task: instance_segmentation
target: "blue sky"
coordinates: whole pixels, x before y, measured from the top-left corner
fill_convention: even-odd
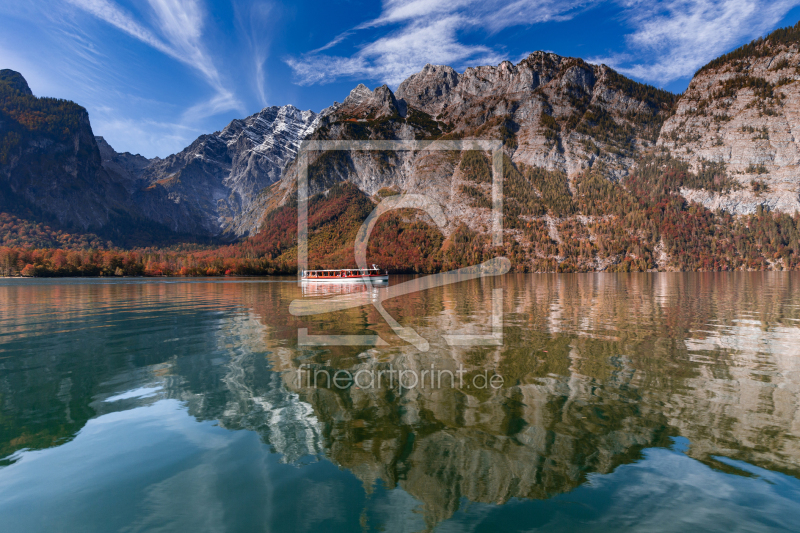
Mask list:
[[[509,60],[515,63],[534,50],[545,50],[607,64],[635,79],[680,93],[698,68],[715,57],[776,28],[795,24],[800,18],[800,0],[669,0],[661,2],[634,0],[597,1],[559,0],[387,0],[383,2],[306,0],[279,2],[247,0],[31,0],[0,3],[0,67],[21,71],[36,95],[72,99],[88,109],[95,134],[104,135],[116,150],[163,157],[182,149],[199,135],[223,128],[230,120],[255,113],[265,106],[289,104],[317,111],[344,97],[360,81],[372,87],[386,83],[394,90],[402,80],[428,63],[449,64],[461,72],[466,67]]]

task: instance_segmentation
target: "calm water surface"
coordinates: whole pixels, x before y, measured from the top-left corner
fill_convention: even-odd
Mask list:
[[[800,275],[784,273],[731,274],[527,275],[469,281],[386,300],[383,307],[403,326],[413,327],[430,345],[423,353],[398,337],[370,301],[378,293],[348,294],[369,304],[320,315],[297,317],[288,312],[293,299],[334,300],[357,289],[328,288],[308,292],[287,281],[0,280],[0,530],[9,532],[170,531],[800,531]],[[506,380],[499,390],[441,386],[408,389],[311,386],[297,375],[300,367],[318,370],[465,369],[469,378],[488,369]],[[450,346],[443,334],[491,334],[492,294],[502,287],[502,346]],[[378,335],[390,346],[298,346],[299,328],[312,335]]]

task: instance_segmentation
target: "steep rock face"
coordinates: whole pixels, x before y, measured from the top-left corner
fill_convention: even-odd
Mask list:
[[[118,153],[111,146],[102,136],[95,136],[96,141],[100,154],[103,167],[118,174],[127,177],[131,184],[142,179],[142,175],[145,169],[155,161],[138,154],[132,154],[128,152]]]
[[[735,214],[754,213],[760,204],[773,210],[792,212],[800,210],[800,153],[797,142],[800,126],[800,26],[776,31],[765,39],[756,41],[712,62],[697,73],[678,104],[676,114],[665,122],[657,143],[698,169],[704,161],[722,162],[726,165],[728,174],[740,183],[741,189],[724,194],[701,190],[685,190],[684,195],[713,209],[722,209]]]
[[[438,115],[446,104],[451,93],[458,84],[460,75],[452,68],[448,66],[438,66],[427,64],[421,72],[413,75],[401,83],[397,92],[397,97],[406,101],[408,105],[421,110],[431,115]]]
[[[361,84],[321,119],[312,139],[363,140],[367,139],[422,140],[494,139],[504,141],[506,157],[513,164],[544,168],[570,178],[601,161],[604,175],[613,179],[627,174],[644,151],[653,148],[661,124],[671,112],[676,97],[669,93],[628,80],[607,67],[588,64],[581,60],[538,51],[516,65],[506,61],[499,65],[470,68],[460,75],[449,67],[428,65],[400,85],[396,96],[385,86],[370,91]],[[442,230],[449,235],[462,221],[478,232],[488,232],[492,220],[486,205],[476,208],[475,195],[491,196],[490,184],[478,184],[484,191],[476,193],[457,152],[406,152],[375,151],[309,154],[310,193],[324,192],[334,181],[349,180],[370,196],[383,190],[399,192],[410,191],[431,196],[454,222]],[[287,170],[286,179],[265,191],[242,217],[248,232],[256,231],[266,214],[289,199],[296,187],[297,165],[293,163]],[[535,190],[531,183],[519,183],[521,189]]]
[[[124,185],[126,193],[125,204],[128,212],[139,219],[155,223],[167,231],[182,234],[182,239],[191,236],[200,236],[217,235],[204,224],[204,214],[195,208],[191,203],[176,201],[165,188],[154,185],[146,179],[145,175],[153,165],[160,162],[161,158],[148,159],[140,155],[127,152],[117,153],[102,136],[97,136],[96,140],[104,170]],[[126,228],[124,222],[110,229],[116,237],[119,241],[130,228]]]
[[[506,60],[496,67],[486,66],[470,68],[460,75],[448,67],[430,65],[401,84],[397,92],[408,104],[434,116],[447,125],[447,132],[469,138],[497,137],[493,130],[498,130],[510,148],[513,161],[574,174],[592,165],[597,158],[604,161],[613,176],[624,176],[635,163],[635,157],[656,140],[659,125],[670,113],[675,99],[673,95],[626,79],[604,65],[591,65],[579,59],[561,57],[553,53],[535,52],[515,66]]]
[[[105,225],[113,212],[127,210],[127,184],[124,177],[104,171],[86,110],[82,106],[67,101],[33,96],[24,78],[14,71],[2,70],[0,75],[0,186],[6,210],[27,209],[55,218],[62,224],[84,230]]]
[[[660,123],[670,114],[674,99],[673,95],[628,80],[607,67],[586,64],[583,60],[536,52],[515,66],[506,61],[494,69],[483,67],[468,70],[462,75],[454,102],[443,111],[453,123],[457,117],[462,117],[455,130],[468,132],[482,121],[482,113],[499,121],[508,116],[509,141],[517,144],[513,161],[573,175],[601,160],[605,163],[611,176],[619,177],[627,174],[634,165],[636,157],[655,141]]]
[[[341,117],[346,117],[350,120],[360,120],[398,117],[405,117],[405,103],[399,103],[388,86],[384,85],[370,91],[364,84],[360,84],[352,90],[341,105],[337,105],[335,109]]]
[[[234,120],[222,131],[200,137],[180,153],[153,162],[141,171],[148,188],[163,191],[174,204],[183,206],[186,218],[182,220],[161,220],[156,208],[146,210],[149,217],[174,226],[177,231],[186,223],[197,224],[197,230],[214,235],[225,233],[244,234],[238,222],[242,212],[248,208],[259,191],[281,178],[284,166],[295,157],[299,141],[315,128],[318,114],[289,106],[269,107],[243,120]]]

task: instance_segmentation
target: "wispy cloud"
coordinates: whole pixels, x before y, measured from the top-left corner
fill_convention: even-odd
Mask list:
[[[244,5],[234,1],[233,5],[237,29],[249,49],[252,62],[254,86],[262,106],[266,106],[268,101],[266,87],[266,72],[264,67],[269,55],[270,42],[269,35],[272,31],[272,25],[276,19],[275,14],[276,9],[273,4],[262,2]]]
[[[331,48],[339,44],[352,35],[356,32],[352,30],[348,30],[338,35],[332,40],[321,47],[320,47],[309,52],[309,54],[316,54],[320,52]]]
[[[220,87],[219,74],[215,67],[213,62],[206,52],[202,42],[205,13],[200,3],[195,0],[148,0],[155,14],[155,24],[159,29],[161,34],[166,38],[175,57],[196,69],[204,75],[213,86]]]
[[[582,10],[595,4],[595,0],[519,0],[509,3],[493,0],[386,0],[380,17],[361,24],[341,34],[327,44],[302,56],[286,58],[286,62],[293,69],[297,84],[304,85],[332,82],[337,79],[361,77],[380,80],[395,86],[427,63],[454,65],[497,63],[504,58],[503,54],[483,44],[466,44],[460,39],[461,33],[479,31],[494,33],[510,26],[534,24],[548,21],[569,19]],[[392,30],[362,47],[352,56],[337,56],[320,53],[336,46],[359,31],[390,26],[395,26]]]
[[[198,0],[148,0],[152,15],[152,28],[148,28],[119,6],[109,0],[67,0],[72,4],[159,51],[183,63],[198,72],[208,83],[214,91],[213,96],[207,101],[195,105],[183,115],[186,120],[202,118],[227,110],[241,110],[242,106],[233,92],[225,87],[217,70],[202,41],[205,17],[205,11]]]
[[[287,58],[286,63],[293,69],[296,83],[306,85],[330,82],[342,78],[368,78],[396,85],[427,63],[442,63],[456,67],[497,62],[505,57],[503,51],[481,44],[482,38],[470,39],[465,36],[481,33],[486,37],[509,27],[568,20],[601,3],[621,9],[619,19],[632,30],[625,38],[625,47],[607,56],[588,58],[594,62],[605,62],[632,77],[661,84],[690,76],[702,65],[725,52],[772,29],[800,0],[668,0],[660,2],[641,0],[516,0],[509,2],[494,0],[385,0],[379,16],[342,33],[325,45],[304,55]],[[360,47],[352,55],[340,56],[324,53],[361,32],[389,27],[391,31]]]
[[[628,51],[611,57],[592,59],[605,62],[630,76],[656,83],[665,83],[693,75],[695,71],[712,59],[747,41],[762,35],[774,28],[790,9],[800,4],[800,0],[674,0],[661,3],[654,3],[631,0],[625,3],[627,21],[634,28],[634,32],[627,36]]]
[[[127,145],[117,145],[115,139],[137,139],[134,150],[147,155],[177,153],[203,132],[196,128],[180,123],[166,122],[149,119],[133,119],[120,117],[117,108],[99,107],[96,114],[92,119],[93,130],[104,136],[117,151],[126,151],[132,148]]]
[[[483,63],[494,63],[500,61],[500,56],[487,47],[479,45],[465,45],[458,42],[455,35],[457,30],[463,23],[458,16],[439,19],[431,23],[412,25],[369,44],[352,57],[341,57],[318,54],[311,54],[299,59],[287,59],[288,64],[292,67],[300,85],[329,82],[341,77],[363,77],[382,80],[392,85],[396,85],[427,62],[442,64],[460,64],[467,60]]]
[[[106,0],[67,0],[72,4],[116,27],[129,35],[178,60],[185,61],[180,55],[150,31],[137,22],[134,18],[119,7],[112,3]]]

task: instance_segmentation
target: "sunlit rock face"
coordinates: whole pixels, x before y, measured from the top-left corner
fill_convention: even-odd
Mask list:
[[[654,146],[661,123],[671,114],[677,96],[631,81],[605,66],[538,51],[516,65],[506,61],[496,66],[471,67],[460,74],[450,67],[429,65],[403,82],[394,95],[386,85],[371,91],[364,85],[356,86],[341,104],[337,103],[323,113],[318,127],[308,138],[312,140],[501,140],[508,162],[561,172],[570,178],[600,162],[605,176],[615,180],[630,173],[640,155]],[[492,221],[487,207],[478,207],[462,188],[470,179],[460,164],[460,152],[397,151],[379,150],[348,152],[309,152],[309,193],[324,192],[337,181],[350,181],[370,196],[383,191],[423,193],[444,207],[448,220],[458,221],[442,230],[448,235],[461,222],[480,232],[488,232]],[[263,192],[243,217],[251,233],[263,222],[264,215],[289,201],[297,186],[298,161],[292,162],[281,181]]]
[[[159,220],[158,205],[151,206],[147,212],[151,218],[169,224],[177,230],[185,229],[180,225],[196,224],[200,230],[213,235],[228,234],[236,236],[246,233],[240,223],[241,213],[248,209],[259,191],[281,178],[284,166],[296,156],[299,141],[316,127],[318,115],[311,111],[301,111],[289,104],[282,107],[270,107],[242,120],[236,119],[221,131],[201,136],[180,153],[156,160],[140,172],[145,187],[164,191],[174,204],[181,205],[187,215],[186,219]]]
[[[800,57],[797,43],[779,43],[768,39],[755,46],[749,52],[720,58],[698,72],[679,101],[675,115],[665,122],[658,139],[658,145],[668,149],[673,156],[687,161],[697,170],[705,160],[725,163],[728,173],[741,184],[742,189],[723,194],[702,190],[686,190],[682,193],[690,200],[696,201],[712,209],[720,209],[736,214],[754,213],[759,205],[775,211],[794,212],[800,210],[800,156],[796,136],[800,123],[800,86],[797,73]],[[753,181],[765,182],[767,190],[753,190]]]
[[[592,65],[580,59],[562,57],[552,53],[536,52],[515,65],[506,60],[498,65],[469,68],[460,74],[449,67],[429,65],[402,83],[398,89],[398,97],[445,123],[447,132],[471,137],[499,137],[505,139],[514,162],[561,171],[571,175],[591,166],[597,159],[604,160],[612,176],[625,176],[641,150],[653,145],[661,122],[671,113],[674,96],[656,91],[635,91],[642,86],[619,75],[604,65]],[[626,136],[614,136],[613,132],[597,127],[600,120],[609,120],[616,128],[627,129]],[[647,117],[647,125],[638,118]]]

